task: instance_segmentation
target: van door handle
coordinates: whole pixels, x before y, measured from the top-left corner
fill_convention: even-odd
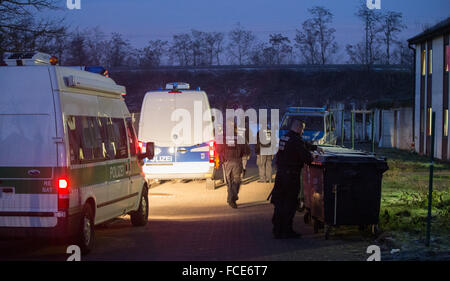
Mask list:
[[[186,154],[187,150],[186,148],[180,148],[182,149],[178,149],[177,151],[184,154],[185,152]]]

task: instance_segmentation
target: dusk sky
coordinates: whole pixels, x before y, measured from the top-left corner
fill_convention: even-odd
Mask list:
[[[219,31],[226,32],[231,30],[238,21],[244,28],[254,31],[260,41],[266,41],[270,33],[282,33],[292,39],[296,31],[309,16],[307,9],[317,5],[327,7],[334,15],[335,36],[342,52],[346,44],[352,44],[360,41],[363,36],[363,25],[355,15],[356,9],[361,0],[215,0],[81,0],[82,10],[70,10],[66,9],[64,13],[69,24],[73,27],[79,26],[81,29],[98,26],[106,33],[117,32],[121,33],[136,47],[142,48],[150,40],[161,39],[170,41],[173,34],[188,32],[192,29],[204,31]],[[450,16],[450,0],[381,0],[381,9],[402,12],[407,29],[400,37],[407,39],[421,32],[425,24],[432,25]]]

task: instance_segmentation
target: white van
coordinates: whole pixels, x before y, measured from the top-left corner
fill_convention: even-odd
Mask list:
[[[214,176],[216,155],[213,128],[213,121],[208,98],[205,92],[200,90],[190,90],[189,84],[180,82],[167,83],[165,90],[151,91],[146,93],[142,105],[139,124],[139,140],[144,144],[148,142],[155,142],[154,159],[144,159],[145,163],[143,169],[147,180],[196,179],[206,179],[207,189],[214,188]],[[185,135],[179,135],[175,128],[183,121],[187,121],[190,132],[181,132],[181,134],[190,134],[190,138]],[[175,110],[180,110],[190,116],[189,120],[177,120],[173,115]],[[196,120],[200,119],[201,123],[196,125]]]
[[[129,112],[124,101],[125,88],[116,84],[111,78],[69,67],[60,67],[52,57],[52,66],[45,55],[38,53],[14,54],[6,62],[9,66],[0,66],[0,235],[43,235],[58,238],[68,237],[75,238],[83,253],[89,252],[92,247],[95,225],[125,214],[130,214],[132,225],[145,225],[148,220],[148,208],[147,185],[142,174],[140,160],[145,157],[152,158],[152,144],[148,143],[147,154],[141,155]]]

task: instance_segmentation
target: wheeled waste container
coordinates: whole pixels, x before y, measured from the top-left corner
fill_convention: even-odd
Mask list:
[[[303,180],[306,211],[304,215],[305,223],[314,225],[315,234],[324,225],[326,240],[329,236],[330,227],[345,225],[355,225],[362,228],[371,227],[374,233],[378,228],[381,196],[382,174],[389,169],[385,158],[378,158],[374,155],[359,151],[333,146],[322,146],[324,154],[314,154],[314,160],[310,165],[306,165],[303,170]]]

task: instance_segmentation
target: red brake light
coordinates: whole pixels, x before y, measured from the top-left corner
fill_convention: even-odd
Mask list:
[[[67,179],[65,178],[60,178],[57,180],[58,194],[58,209],[60,210],[64,210],[69,208],[69,192],[70,194],[69,187],[69,183]]]
[[[68,187],[68,183],[66,179],[59,179],[58,181],[58,185],[59,189],[67,189]]]
[[[210,141],[209,144],[209,161],[210,163],[214,163],[215,161],[215,155],[216,157],[215,150],[215,143],[214,141]]]

